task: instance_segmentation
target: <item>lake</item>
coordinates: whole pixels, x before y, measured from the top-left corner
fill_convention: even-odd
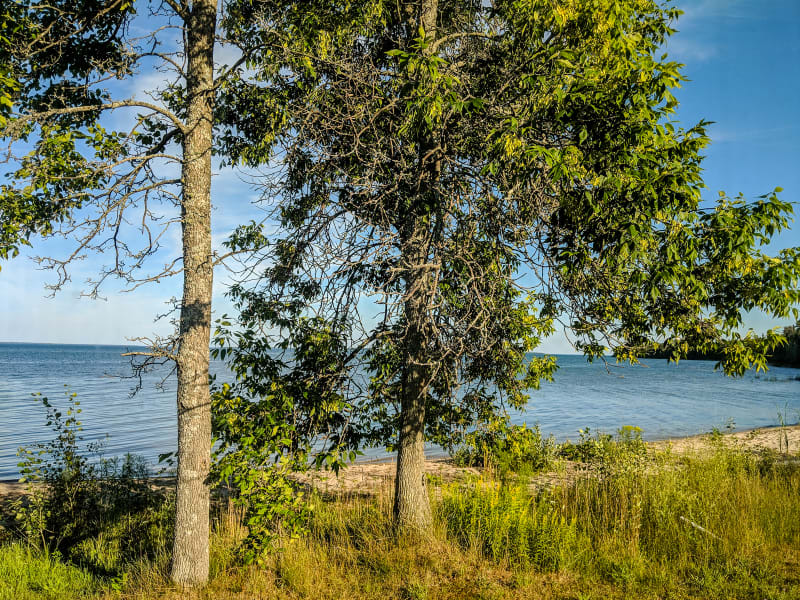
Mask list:
[[[584,357],[561,355],[554,383],[544,383],[539,391],[533,392],[527,410],[511,414],[513,423],[539,423],[544,434],[554,434],[558,440],[576,439],[581,428],[612,433],[624,424],[642,427],[646,439],[660,439],[707,432],[714,427],[723,428],[731,418],[739,430],[778,424],[779,410],[788,422],[797,422],[800,414],[800,370],[774,367],[766,373],[749,372],[743,378],[728,378],[713,369],[713,361],[684,361],[674,366],[663,360],[646,360],[642,366],[618,366],[587,363]],[[17,448],[50,439],[51,435],[45,424],[45,410],[31,395],[39,391],[57,405],[66,403],[65,392],[76,392],[81,403],[84,440],[105,440],[105,455],[112,456],[129,452],[141,454],[153,465],[158,454],[176,448],[175,377],[166,380],[163,391],[156,389],[164,374],[153,373],[145,377],[143,389],[133,397],[129,395],[135,381],[118,377],[130,374],[129,359],[121,356],[126,347],[73,345],[0,343],[0,479],[17,479]],[[222,381],[227,373],[223,363],[212,361],[212,370]],[[370,451],[368,457],[379,457],[380,451]]]

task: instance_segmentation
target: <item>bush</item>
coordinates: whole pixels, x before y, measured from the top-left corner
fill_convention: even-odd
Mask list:
[[[537,423],[532,429],[524,425],[509,425],[507,418],[490,422],[487,426],[466,435],[466,443],[455,451],[452,456],[456,463],[462,466],[480,466],[496,468],[501,474],[516,472],[525,474],[539,471],[550,467],[555,454],[556,443],[553,437],[543,437]]]
[[[291,449],[292,425],[283,420],[271,402],[276,400],[274,396],[260,402],[252,401],[237,394],[226,384],[212,393],[213,421],[217,444],[213,454],[212,476],[216,484],[233,492],[232,500],[243,512],[247,533],[237,552],[246,563],[262,561],[268,554],[280,532],[296,537],[307,531],[310,508],[306,495],[290,475],[308,469],[306,449]]]
[[[172,505],[163,493],[153,490],[143,458],[128,454],[122,459],[104,459],[99,443],[82,444],[79,402],[73,392],[64,411],[52,405],[46,397],[35,396],[47,410],[47,425],[56,434],[54,440],[19,450],[22,480],[28,483],[28,496],[16,501],[14,506],[18,533],[26,540],[47,553],[54,553],[107,574],[119,572],[126,563],[142,558],[153,558],[163,550],[171,537]]]
[[[622,426],[614,437],[610,434],[591,433],[589,428],[579,430],[580,439],[578,443],[565,442],[558,447],[557,454],[562,457],[570,460],[597,464],[602,470],[619,472],[629,470],[636,471],[646,463],[648,456],[647,444],[642,440],[642,431],[639,427],[631,426]]]
[[[242,541],[240,553],[247,563],[266,559],[279,534],[296,538],[308,531],[310,508],[308,497],[293,476],[315,467],[337,471],[356,458],[357,427],[351,427],[351,408],[341,391],[347,385],[339,369],[341,355],[351,352],[347,342],[322,320],[299,316],[289,329],[289,337],[274,350],[263,335],[263,315],[275,311],[270,303],[257,296],[249,299],[236,332],[232,331],[230,322],[221,319],[215,332],[212,356],[226,361],[236,381],[212,386],[212,423],[215,440],[212,475],[217,483],[233,493],[232,499],[243,512],[248,533]]]

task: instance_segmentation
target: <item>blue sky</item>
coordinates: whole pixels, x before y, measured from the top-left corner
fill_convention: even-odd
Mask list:
[[[687,127],[702,118],[716,122],[709,129],[712,140],[705,163],[706,196],[713,200],[719,190],[752,198],[781,186],[783,199],[800,202],[800,7],[799,0],[697,0],[676,2],[685,12],[667,49],[671,58],[686,64],[683,73],[690,79],[677,94],[681,103],[677,118]],[[181,281],[176,278],[123,294],[114,282],[104,288],[105,299],[95,300],[80,297],[83,282],[97,272],[105,257],[90,257],[74,266],[71,283],[52,299],[43,286],[53,278],[51,273],[39,271],[29,252],[0,266],[0,341],[70,343],[125,344],[129,338],[169,332],[168,321],[153,322],[156,315],[165,312],[170,299],[180,295]],[[251,205],[259,193],[235,172],[227,171],[216,174],[212,192],[216,208],[213,214],[215,243],[219,243],[236,224],[259,216],[260,211]],[[215,275],[215,314],[232,310],[223,297],[226,275],[222,270]],[[782,233],[773,243],[772,249],[800,245],[800,222],[790,231]],[[65,246],[56,240],[35,241],[36,254],[57,255]],[[541,349],[551,352],[571,352],[571,348],[560,333],[547,340]],[[759,314],[748,314],[745,325],[758,330],[781,324]],[[154,81],[153,75],[145,75],[132,85],[141,88]],[[177,230],[173,232],[172,244],[178,244]]]

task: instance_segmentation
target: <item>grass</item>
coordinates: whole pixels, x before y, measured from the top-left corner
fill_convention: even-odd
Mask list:
[[[55,558],[18,543],[12,543],[0,546],[0,600],[59,599],[66,597],[80,598],[90,596],[101,590],[101,582],[85,570],[75,566],[66,564]]]
[[[550,497],[534,498],[523,485],[503,486],[499,482],[478,480],[473,487],[465,489],[452,485],[443,495],[442,501],[438,505],[438,517],[446,524],[447,538],[465,548],[473,549],[483,556],[516,569],[534,568],[540,571],[559,571],[570,565],[579,549],[578,540],[579,529],[576,517],[566,515]]]
[[[719,445],[710,455],[680,457],[657,468],[614,476],[585,479],[572,486],[556,490],[552,497],[565,516],[579,522],[583,549],[570,569],[587,579],[613,584],[625,594],[643,597],[710,598],[800,598],[800,470],[797,465]]]
[[[523,477],[509,477],[502,484],[487,477],[434,488],[432,496],[436,524],[423,540],[395,536],[391,524],[391,499],[387,493],[371,498],[315,499],[310,533],[300,539],[279,538],[279,548],[260,565],[241,566],[232,550],[244,534],[239,513],[227,507],[217,515],[212,543],[212,582],[204,589],[184,595],[166,581],[166,560],[132,561],[119,578],[102,578],[15,544],[0,546],[0,598],[139,598],[143,600],[176,598],[343,599],[397,598],[419,600],[528,598],[585,600],[602,598],[795,600],[800,597],[800,465],[782,455],[757,455],[719,441],[710,452],[678,456],[638,452],[628,461],[623,453],[602,452],[603,465],[573,483],[541,491]]]

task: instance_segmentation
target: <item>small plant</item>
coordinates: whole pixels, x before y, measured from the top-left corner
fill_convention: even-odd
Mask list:
[[[735,421],[732,417],[728,417],[724,426],[725,434],[718,426],[714,426],[708,433],[708,438],[711,443],[716,446],[724,445],[724,435],[732,433],[736,427]]]
[[[67,393],[69,404],[62,410],[38,393],[35,397],[47,411],[47,425],[55,434],[54,440],[19,450],[21,479],[28,484],[28,496],[14,503],[17,528],[22,537],[48,554],[53,553],[108,573],[118,570],[124,563],[145,556],[152,557],[167,543],[171,521],[171,505],[164,502],[164,495],[152,490],[143,458],[128,454],[123,458],[106,459],[102,457],[102,444],[94,442],[83,445],[80,404],[75,393]]]
[[[579,442],[574,444],[568,441],[560,445],[559,450],[559,454],[565,458],[575,461],[588,462],[600,461],[605,455],[605,449],[606,445],[613,443],[613,438],[610,434],[592,433],[589,427],[578,430],[579,436]]]
[[[401,597],[405,600],[427,600],[429,596],[428,593],[428,589],[423,583],[417,582],[412,582],[403,588]]]
[[[789,441],[786,417],[788,410],[788,403],[785,403],[783,411],[779,409],[777,411],[777,415],[779,426],[778,432],[779,434],[779,453],[789,454]]]

